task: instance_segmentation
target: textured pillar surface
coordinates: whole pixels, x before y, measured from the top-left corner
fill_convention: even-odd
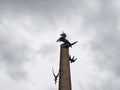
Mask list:
[[[69,57],[69,48],[64,47],[63,48],[61,44],[60,51],[60,71],[59,84],[59,90],[71,90],[71,81],[70,70]]]

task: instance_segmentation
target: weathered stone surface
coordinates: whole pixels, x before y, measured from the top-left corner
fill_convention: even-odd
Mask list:
[[[69,57],[69,47],[62,47],[62,46],[61,44],[60,51],[60,71],[59,84],[59,90],[71,90],[71,81],[70,70]]]

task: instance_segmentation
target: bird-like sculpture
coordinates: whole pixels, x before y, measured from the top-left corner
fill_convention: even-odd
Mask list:
[[[73,56],[71,59],[71,55],[69,55],[69,59],[72,64],[74,62],[78,59]]]
[[[70,43],[66,38],[67,36],[63,31],[62,34],[60,34],[61,37],[56,41],[59,42],[63,42],[65,48],[66,47],[73,47],[71,46],[75,44],[79,41],[77,41],[73,43]]]
[[[54,76],[55,83],[56,85],[59,75],[59,71],[57,75],[56,76],[52,67],[53,76]]]

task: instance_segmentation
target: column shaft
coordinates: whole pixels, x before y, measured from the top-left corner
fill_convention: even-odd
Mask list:
[[[71,80],[70,69],[69,56],[69,48],[64,47],[63,48],[61,44],[60,51],[60,71],[59,84],[59,90],[71,90]]]

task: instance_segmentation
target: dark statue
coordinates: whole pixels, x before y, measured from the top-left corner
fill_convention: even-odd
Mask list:
[[[65,38],[67,37],[66,33],[62,32],[63,33],[59,35],[62,36],[56,41],[59,42],[63,42],[62,47],[66,47],[67,48],[72,47],[72,45],[76,44],[78,41],[71,43]],[[58,78],[60,74],[60,70],[59,70],[57,75],[56,76],[52,67],[52,70],[54,78],[55,84],[57,83]],[[72,63],[76,61],[78,59],[73,56],[72,58],[71,55],[69,55],[69,61]]]
[[[77,59],[78,58],[74,58],[74,55],[71,59],[71,55],[69,55],[69,61],[72,63],[76,61]]]
[[[56,85],[59,75],[59,71],[57,75],[56,76],[52,67],[52,71],[54,76],[55,83]]]
[[[67,35],[63,32],[64,33],[60,34],[61,37],[56,41],[59,42],[63,42],[63,46],[66,47],[73,47],[71,46],[77,43],[77,41],[73,43],[71,43],[66,39]]]

